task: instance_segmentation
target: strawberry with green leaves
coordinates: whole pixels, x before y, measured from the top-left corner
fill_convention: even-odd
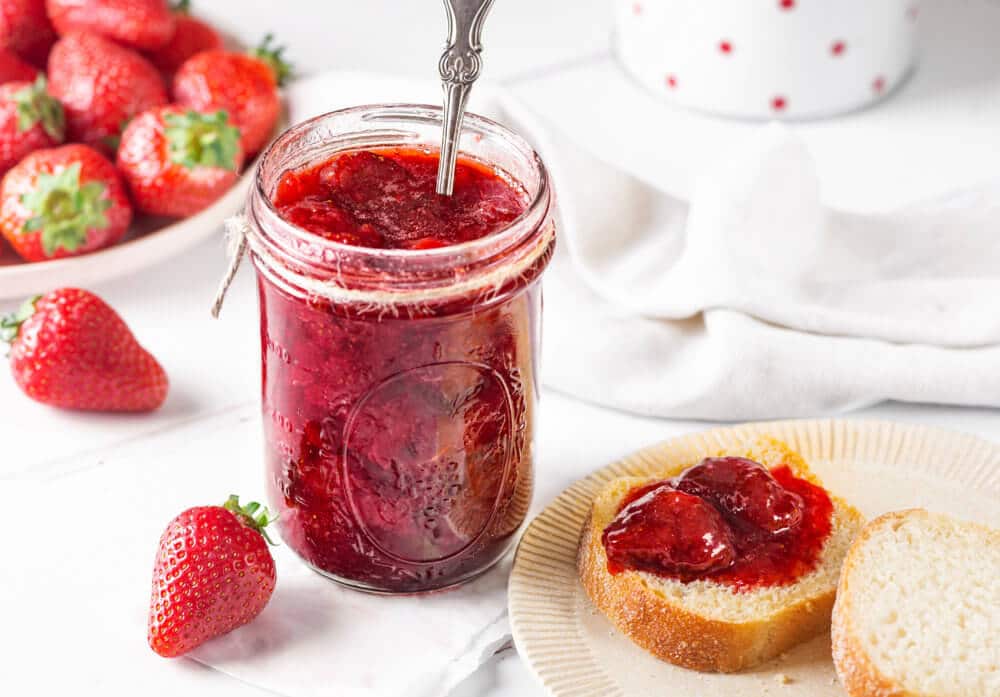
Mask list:
[[[253,620],[266,606],[275,588],[276,574],[265,528],[273,519],[266,508],[255,502],[241,506],[238,497],[231,495],[223,506],[201,506],[186,510],[169,523],[161,537],[154,565],[148,628],[148,643],[155,652],[164,657],[180,656],[213,638],[227,633]]]
[[[14,250],[27,261],[39,261],[83,254],[112,245],[123,237],[132,218],[132,209],[127,196],[125,186],[113,164],[97,151],[85,145],[74,144],[33,151],[7,172],[0,184],[0,231]]]
[[[164,402],[168,387],[166,374],[153,356],[141,346],[120,316],[100,298],[85,290],[65,288],[28,300],[18,312],[0,320],[0,338],[10,344],[10,365],[16,383],[32,399],[51,406],[76,410],[140,412],[154,410]]]
[[[117,157],[117,166],[129,187],[136,208],[151,214],[175,217],[187,217],[204,209],[220,197],[234,184],[243,161],[239,130],[230,124],[228,116],[223,110],[208,114],[169,105],[144,112],[131,121],[123,134]]]
[[[39,76],[35,82],[8,82],[0,85],[0,177],[32,151],[57,145],[63,141],[65,124],[61,104],[48,94],[44,76]]]
[[[222,49],[224,44],[220,35],[212,26],[191,14],[190,7],[190,0],[180,0],[173,7],[175,22],[175,32],[167,44],[153,51],[145,53],[149,59],[169,81],[184,62],[193,56],[203,51]]]
[[[289,75],[290,67],[282,58],[283,49],[271,46],[272,37],[268,35],[260,46],[249,54],[222,50],[204,51],[187,60],[176,73],[173,83],[174,98],[179,104],[204,112],[225,110],[241,132],[241,146],[248,157],[258,152],[269,141],[279,117],[281,108],[278,87]]]
[[[170,41],[175,29],[174,17],[166,0],[47,0],[46,5],[49,16],[57,32],[62,35],[78,32],[89,32],[103,36],[123,45],[138,49],[149,50],[160,48]]]
[[[58,41],[51,51],[48,68],[49,90],[64,106],[69,139],[96,147],[107,154],[116,151],[121,132],[129,120],[142,111],[168,103],[167,93],[160,72],[138,53],[97,35],[80,33],[67,35]]]

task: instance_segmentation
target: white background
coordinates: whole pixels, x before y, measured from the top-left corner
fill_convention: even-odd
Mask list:
[[[259,364],[256,305],[250,273],[241,273],[219,322],[208,319],[208,306],[224,265],[221,237],[157,267],[93,289],[119,310],[145,345],[158,356],[172,379],[171,393],[163,410],[149,416],[61,414],[26,400],[18,392],[6,370],[0,370],[0,497],[17,510],[48,516],[44,500],[23,502],[20,493],[37,490],[35,485],[130,456],[141,469],[143,456],[181,451],[180,443],[204,442],[203,467],[230,460],[248,449],[232,440],[257,419]],[[44,558],[60,551],[22,545],[39,565],[25,563],[10,555],[0,555],[0,573],[27,597],[30,607],[6,608],[0,596],[0,691],[11,694],[52,694],[59,691],[109,695],[176,695],[180,694],[271,695],[187,660],[165,661],[151,654],[142,635],[124,639],[111,626],[80,626],[94,609],[61,617],[66,630],[64,637],[37,636],[26,623],[9,625],[4,616],[26,618],[51,611],[51,588],[33,574],[44,574]],[[331,68],[379,71],[433,78],[444,31],[444,16],[439,0],[285,0],[281,1],[195,0],[195,9],[247,43],[269,30],[278,34],[301,73]],[[608,52],[611,12],[605,0],[498,0],[488,23],[485,80],[524,84],[602,59]],[[553,497],[570,482],[569,472],[590,471],[632,450],[668,436],[709,425],[638,418],[585,405],[546,390],[540,415],[537,505]],[[1000,413],[991,410],[885,405],[864,411],[860,416],[896,419],[952,427],[1000,441]],[[458,689],[460,697],[531,697],[544,692],[513,651],[509,651]],[[30,540],[33,519],[24,512],[15,519],[4,518],[4,535]],[[176,511],[198,502],[177,500],[157,504]],[[251,474],[262,465],[252,457],[238,465]],[[87,502],[80,502],[80,525],[86,525]],[[72,599],[83,609],[87,597]]]

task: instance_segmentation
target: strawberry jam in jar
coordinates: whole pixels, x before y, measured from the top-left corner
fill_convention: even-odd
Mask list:
[[[350,587],[381,593],[419,593],[459,584],[485,571],[505,554],[524,520],[532,493],[532,457],[541,303],[540,279],[554,248],[553,202],[543,163],[525,142],[501,125],[471,114],[465,118],[453,197],[434,193],[441,110],[407,104],[351,108],[318,117],[285,131],[264,154],[247,207],[245,234],[258,277],[263,367],[263,413],[268,484],[283,540],[315,570]]]

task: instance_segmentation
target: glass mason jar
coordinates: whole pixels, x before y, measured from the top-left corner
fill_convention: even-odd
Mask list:
[[[468,114],[460,143],[462,156],[477,160],[519,184],[527,194],[527,210],[502,230],[469,242],[427,250],[361,248],[321,238],[280,218],[271,201],[282,174],[319,163],[342,151],[400,146],[433,150],[440,137],[441,109],[408,105],[378,105],[333,112],[299,124],[282,134],[263,155],[246,210],[246,239],[258,276],[263,372],[263,414],[269,494],[283,540],[315,570],[345,585],[374,592],[413,593],[448,587],[475,577],[504,556],[525,518],[531,497],[541,302],[540,279],[554,248],[553,198],[542,161],[523,140],[496,122]]]

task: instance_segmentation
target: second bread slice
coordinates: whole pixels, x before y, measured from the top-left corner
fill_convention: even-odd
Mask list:
[[[854,543],[845,562],[833,619],[833,656],[838,673],[850,697],[1000,697],[1000,531],[921,510],[888,513],[869,524]]]

